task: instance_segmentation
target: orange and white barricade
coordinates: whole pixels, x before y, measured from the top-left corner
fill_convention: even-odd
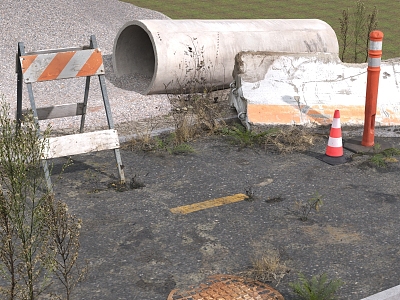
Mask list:
[[[43,165],[48,186],[51,190],[51,183],[46,159],[68,156],[102,150],[114,150],[116,161],[121,183],[125,182],[123,167],[119,149],[120,145],[118,135],[114,127],[105,81],[105,74],[102,55],[99,49],[94,34],[90,38],[90,45],[79,48],[72,48],[48,50],[26,53],[25,52],[23,43],[18,43],[17,68],[17,121],[21,121],[23,116],[22,105],[22,96],[23,82],[27,87],[31,106],[35,121],[81,115],[80,133],[57,137],[49,137],[48,146],[43,155]],[[86,83],[83,102],[37,108],[35,102],[33,94],[32,83],[45,81],[71,78],[86,77]],[[83,133],[91,76],[98,76],[109,129],[100,131]]]

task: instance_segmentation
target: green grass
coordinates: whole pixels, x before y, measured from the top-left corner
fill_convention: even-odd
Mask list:
[[[320,0],[316,1],[312,0],[277,0],[273,1],[261,0],[221,0],[217,1],[209,0],[200,0],[196,1],[190,0],[124,0],[137,6],[155,10],[163,13],[173,19],[281,19],[288,19],[292,18],[299,19],[320,19],[331,25],[334,30],[338,33],[340,26],[339,19],[343,10],[349,8],[350,12],[355,10],[356,4],[356,0],[349,1],[347,0]],[[375,4],[378,10],[378,29],[382,31],[385,35],[383,43],[383,59],[396,57],[400,57],[400,19],[398,15],[400,11],[400,1],[394,0],[363,0],[367,13],[371,13]]]

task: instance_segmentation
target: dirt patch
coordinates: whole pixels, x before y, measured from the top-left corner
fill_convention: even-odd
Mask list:
[[[308,235],[315,240],[316,244],[335,244],[339,243],[348,244],[354,243],[362,241],[361,234],[349,228],[345,227],[334,227],[329,225],[325,227],[323,227],[315,224],[310,226],[305,226],[302,228],[306,235]]]

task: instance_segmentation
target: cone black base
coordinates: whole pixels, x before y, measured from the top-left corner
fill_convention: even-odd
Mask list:
[[[331,165],[338,165],[342,164],[347,163],[350,159],[344,156],[336,157],[331,157],[326,155],[322,155],[317,158],[320,159],[322,161]]]

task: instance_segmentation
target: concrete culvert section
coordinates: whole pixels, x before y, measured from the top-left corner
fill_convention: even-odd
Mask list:
[[[228,87],[231,82],[235,55],[244,50],[292,53],[309,53],[320,52],[338,54],[339,49],[336,35],[333,29],[323,21],[315,19],[268,19],[264,20],[137,20],[126,23],[118,32],[114,42],[113,60],[114,70],[118,76],[138,74],[152,79],[144,94],[171,93],[180,88],[186,81],[198,77],[203,83],[212,84],[215,88]]]
[[[140,26],[131,24],[133,25],[128,26],[118,34],[118,43],[115,44],[113,53],[114,67],[118,67],[118,74],[127,74],[138,73],[146,77],[152,77],[154,73],[155,63],[155,53],[153,43],[148,32]]]

